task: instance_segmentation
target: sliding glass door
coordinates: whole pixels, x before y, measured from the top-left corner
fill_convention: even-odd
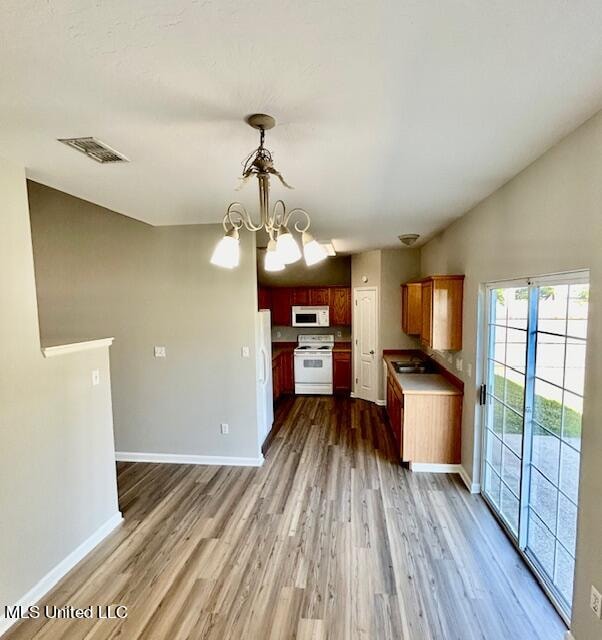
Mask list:
[[[585,275],[579,274],[558,278],[526,281],[488,288],[487,347],[486,384],[483,395],[485,407],[483,478],[483,494],[564,614],[570,618],[574,572],[581,432],[589,286]]]

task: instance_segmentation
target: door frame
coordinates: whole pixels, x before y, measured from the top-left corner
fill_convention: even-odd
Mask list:
[[[380,397],[382,389],[382,368],[379,363],[382,358],[380,340],[380,324],[379,312],[380,306],[379,287],[375,285],[369,286],[353,287],[352,314],[352,339],[353,359],[352,382],[352,397],[359,398],[378,404],[382,404],[384,402]],[[375,357],[375,376],[374,393],[372,398],[364,398],[357,394],[357,386],[360,380],[356,377],[356,373],[359,369],[359,351],[355,332],[357,317],[357,297],[360,292],[373,291],[375,294],[375,326],[376,334]]]
[[[520,276],[510,279],[488,281],[481,285],[481,291],[484,295],[483,311],[478,330],[481,334],[482,353],[480,358],[481,370],[478,380],[479,386],[487,384],[488,370],[488,359],[491,347],[489,337],[489,322],[491,310],[490,301],[490,293],[492,289],[521,286],[529,289],[530,316],[533,312],[532,305],[537,305],[537,300],[532,292],[540,286],[569,283],[577,283],[581,281],[591,283],[591,273],[589,269],[578,270],[530,277]],[[480,429],[479,438],[474,441],[480,447],[478,465],[480,480],[480,495],[500,526],[531,571],[540,586],[569,629],[572,621],[541,574],[539,568],[526,553],[526,530],[521,531],[520,523],[526,506],[522,504],[519,507],[519,530],[516,538],[484,493],[485,482],[486,432],[486,402],[479,407]],[[527,325],[527,331],[524,421],[531,418],[532,409],[527,393],[527,377],[529,360],[535,358],[536,352],[534,341],[537,328]],[[521,462],[521,501],[530,479],[522,473],[526,466],[525,455],[531,456],[530,441],[527,445],[527,451],[523,450]],[[586,353],[586,376],[587,374],[587,351]]]

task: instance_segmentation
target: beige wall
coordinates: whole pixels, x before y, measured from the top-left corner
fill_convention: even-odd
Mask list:
[[[594,617],[589,608],[590,583],[602,590],[602,511],[600,500],[602,493],[602,474],[599,467],[602,457],[602,396],[599,391],[602,374],[602,113],[599,113],[487,199],[427,244],[422,251],[422,273],[466,273],[464,315],[464,365],[471,362],[473,370],[481,364],[477,348],[477,333],[479,326],[479,292],[481,284],[491,281],[589,268],[591,272],[591,296],[583,431],[576,583],[574,602],[573,632],[576,640],[595,640],[602,637],[602,622]],[[469,378],[463,373],[466,389],[463,426],[462,462],[467,471],[476,478],[475,456],[480,438],[476,397],[477,377]]]
[[[0,334],[2,338],[2,364],[0,374],[0,631],[4,605],[14,604],[29,591],[49,572],[103,525],[118,515],[109,375],[109,357],[107,348],[44,359],[40,347],[25,175],[23,169],[0,160],[0,209],[2,213],[2,232],[0,236]],[[91,371],[100,370],[100,385],[91,387]]]
[[[313,286],[332,285],[349,286],[351,281],[351,256],[333,256],[315,265],[308,267],[303,260],[287,266],[285,270],[280,272],[267,272],[263,269],[265,250],[257,250],[257,264],[258,282],[264,286]]]
[[[42,338],[45,343],[83,340],[103,334],[116,337],[111,356],[116,450],[128,452],[221,456],[256,459],[259,453],[256,417],[255,328],[257,303],[254,237],[249,233],[241,233],[241,263],[239,269],[227,270],[209,265],[211,253],[222,232],[220,225],[153,227],[52,189],[29,182],[31,219]],[[166,346],[167,358],[154,358],[154,345]],[[229,435],[220,434],[220,423],[229,423]],[[250,358],[241,358],[241,347],[250,347]]]
[[[378,314],[378,341],[376,358],[378,374],[379,400],[384,400],[383,372],[381,362],[383,349],[410,349],[419,348],[418,341],[401,331],[401,284],[420,275],[420,255],[418,250],[408,249],[386,249],[366,252],[352,255],[351,273],[352,287],[377,287],[379,303]]]

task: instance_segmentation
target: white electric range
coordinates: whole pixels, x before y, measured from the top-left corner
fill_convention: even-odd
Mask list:
[[[298,345],[294,351],[294,362],[295,394],[324,394],[333,395],[333,376],[332,353],[334,342],[334,335],[298,335]]]

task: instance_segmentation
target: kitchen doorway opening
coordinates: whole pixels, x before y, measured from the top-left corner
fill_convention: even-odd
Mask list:
[[[589,272],[567,274],[490,284],[486,286],[485,342],[485,378],[481,396],[484,403],[482,463],[482,495],[521,553],[565,621],[570,623],[574,576],[582,422],[589,297]]]

